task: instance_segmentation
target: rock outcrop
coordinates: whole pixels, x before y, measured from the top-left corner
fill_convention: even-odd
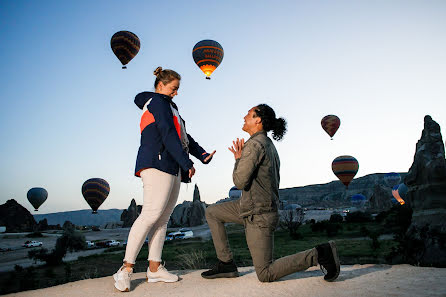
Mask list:
[[[369,203],[369,209],[373,212],[378,212],[386,209],[390,209],[392,207],[392,203],[390,198],[392,194],[391,195],[391,191],[389,194],[389,187],[384,186],[379,184],[375,184],[372,195],[370,198]]]
[[[132,199],[130,205],[127,210],[124,210],[121,215],[122,226],[123,228],[130,227],[131,227],[141,212],[142,208],[142,206],[141,205],[137,205],[135,199]]]
[[[205,217],[205,210],[207,206],[205,202],[201,202],[198,186],[196,184],[195,186],[193,198],[193,201],[184,201],[183,203],[176,206],[170,218],[168,225],[170,227],[174,227],[178,226],[185,227],[191,227],[201,225],[206,222]]]
[[[34,218],[30,212],[13,199],[9,199],[4,205],[0,205],[0,226],[6,226],[6,232],[27,232],[36,231],[37,224]]]
[[[413,209],[412,222],[406,234],[410,241],[415,242],[420,246],[412,256],[415,257],[415,263],[424,266],[429,266],[446,267],[446,170],[445,149],[440,130],[440,126],[429,116],[425,116],[424,121],[424,128],[421,137],[416,146],[416,150],[413,163],[405,179],[405,183],[408,187],[406,198],[408,205]]]

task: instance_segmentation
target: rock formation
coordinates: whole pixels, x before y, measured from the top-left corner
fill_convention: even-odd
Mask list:
[[[379,212],[383,210],[391,208],[392,204],[391,199],[392,195],[390,191],[389,193],[389,188],[379,184],[375,184],[372,195],[370,198],[369,203],[369,209],[373,212]]]
[[[195,186],[193,198],[193,201],[184,201],[183,203],[176,206],[170,218],[168,226],[172,226],[191,227],[201,225],[206,222],[205,218],[205,214],[206,204],[200,200],[200,196],[198,187],[196,184]]]
[[[135,199],[132,199],[130,205],[127,210],[124,210],[121,215],[121,221],[123,222],[122,226],[123,228],[130,227],[131,227],[141,212],[142,208],[142,206],[140,205],[136,205],[136,203]]]
[[[10,199],[4,204],[0,206],[0,226],[6,226],[6,232],[28,232],[35,231],[37,227],[37,223],[31,213],[25,208],[18,203],[14,199]]]
[[[407,203],[413,209],[412,221],[406,235],[412,242],[422,245],[418,250],[414,251],[415,263],[424,266],[429,266],[446,267],[446,165],[444,144],[442,138],[439,125],[429,116],[425,116],[424,121],[424,128],[421,137],[416,146],[416,150],[413,163],[405,179],[405,183],[408,187],[408,192],[406,196]]]

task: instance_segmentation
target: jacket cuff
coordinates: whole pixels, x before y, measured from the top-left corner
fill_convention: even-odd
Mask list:
[[[203,153],[201,157],[201,160],[203,164],[207,164],[212,160],[212,156],[209,160],[205,161],[204,160],[211,154],[207,153]]]

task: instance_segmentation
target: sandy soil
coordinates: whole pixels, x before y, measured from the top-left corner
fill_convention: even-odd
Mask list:
[[[83,280],[49,288],[12,294],[6,296],[43,296],[47,297],[58,296],[166,296],[198,297],[202,296],[211,297],[263,296],[267,297],[274,296],[377,296],[446,296],[446,268],[436,268],[416,267],[408,265],[367,265],[341,266],[341,274],[336,282],[330,283],[324,281],[320,269],[314,267],[306,271],[293,274],[273,283],[262,283],[258,281],[253,267],[240,268],[241,277],[233,279],[222,279],[208,280],[201,278],[200,273],[204,270],[194,271],[175,271],[180,277],[180,281],[175,283],[146,283],[144,273],[137,273],[132,276],[131,293],[121,293],[114,288],[112,276],[103,278]]]

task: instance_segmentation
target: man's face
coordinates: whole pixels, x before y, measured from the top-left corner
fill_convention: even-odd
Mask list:
[[[244,124],[242,130],[249,133],[249,131],[251,131],[256,128],[256,125],[260,122],[260,118],[258,117],[257,116],[255,112],[255,107],[254,107],[250,109],[247,114],[244,118]]]

